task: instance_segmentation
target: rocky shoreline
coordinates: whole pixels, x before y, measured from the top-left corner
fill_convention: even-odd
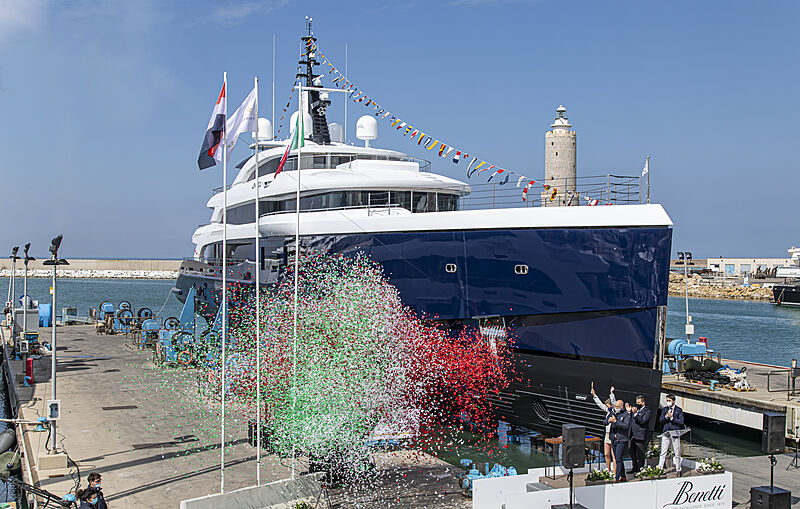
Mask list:
[[[691,297],[717,299],[744,300],[753,300],[770,301],[772,298],[772,289],[768,287],[763,287],[758,284],[752,284],[748,287],[737,285],[726,286],[722,285],[714,284],[709,280],[705,279],[698,275],[690,275],[688,278],[688,295]],[[685,293],[684,278],[683,274],[672,272],[669,277],[669,296],[683,297]]]
[[[81,269],[72,269],[60,268],[58,271],[58,278],[104,279],[156,279],[160,280],[175,279],[178,277],[178,271],[162,270],[125,270],[115,269],[103,270]],[[28,278],[48,278],[52,277],[52,270],[44,269],[28,269]],[[0,277],[10,277],[11,273],[11,269],[0,269]],[[24,276],[24,270],[17,269],[14,276],[20,278]]]

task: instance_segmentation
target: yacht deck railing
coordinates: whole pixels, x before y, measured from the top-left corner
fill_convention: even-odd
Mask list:
[[[603,175],[580,177],[576,179],[546,180],[538,181],[529,188],[524,202],[522,198],[524,189],[528,182],[524,180],[518,183],[518,179],[511,179],[503,186],[498,182],[471,184],[471,193],[460,198],[459,210],[465,210],[522,207],[559,206],[586,206],[597,200],[597,205],[615,204],[615,205],[643,203],[643,195],[641,191],[641,178],[637,176],[623,176],[607,174]],[[543,183],[552,187],[548,192],[543,189]],[[557,189],[554,198],[550,199],[553,194],[553,188]]]

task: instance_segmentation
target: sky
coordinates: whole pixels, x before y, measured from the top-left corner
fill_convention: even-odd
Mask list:
[[[273,35],[276,41],[276,108],[287,103],[306,15],[312,17],[319,48],[338,66],[343,68],[346,44],[349,79],[394,113],[436,137],[501,166],[534,177],[544,175],[544,135],[559,104],[564,104],[578,137],[578,175],[640,174],[645,156],[651,154],[651,199],[662,204],[674,222],[673,251],[692,251],[695,257],[784,257],[789,246],[800,244],[795,195],[800,186],[799,141],[800,1],[599,1],[445,0],[390,2],[295,2],[288,0],[135,0],[0,0],[0,253],[30,241],[33,255],[46,256],[50,238],[63,232],[62,255],[77,258],[178,258],[192,255],[191,233],[211,215],[205,204],[222,179],[220,166],[198,172],[197,156],[224,71],[228,71],[230,112],[243,100],[259,75],[261,116],[271,117]],[[380,136],[372,145],[428,156],[382,122]],[[433,165],[436,172],[466,181],[465,167],[440,159]],[[358,103],[348,107],[349,135],[358,117],[369,112]],[[248,154],[246,136],[230,158],[235,164]],[[343,119],[341,99],[329,108],[330,121]]]

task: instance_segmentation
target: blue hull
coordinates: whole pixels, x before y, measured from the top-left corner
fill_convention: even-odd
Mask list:
[[[305,246],[343,255],[363,251],[382,265],[390,281],[397,287],[404,303],[414,308],[418,313],[456,326],[474,324],[479,317],[502,316],[515,343],[518,360],[530,383],[515,388],[501,401],[502,417],[517,423],[555,429],[563,422],[581,423],[600,433],[602,416],[588,397],[589,384],[594,379],[599,394],[613,384],[628,401],[640,392],[656,403],[662,378],[654,368],[660,307],[666,306],[672,229],[666,228],[568,228],[476,231],[384,233],[339,235],[301,239]],[[177,286],[182,289],[209,284],[209,275],[182,271]],[[545,406],[548,419],[529,410]]]

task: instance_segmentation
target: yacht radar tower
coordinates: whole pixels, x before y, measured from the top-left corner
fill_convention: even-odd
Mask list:
[[[308,34],[302,37],[304,52],[299,62],[301,69],[305,67],[305,72],[298,73],[297,78],[305,81],[303,86],[308,88],[308,96],[307,107],[312,119],[312,129],[311,140],[318,144],[329,145],[331,141],[326,115],[326,109],[331,103],[326,92],[313,91],[313,88],[322,88],[321,81],[321,75],[314,74],[314,67],[319,64],[316,60],[316,48],[314,43],[317,39],[313,36],[312,25],[312,18],[306,16],[306,22]]]

